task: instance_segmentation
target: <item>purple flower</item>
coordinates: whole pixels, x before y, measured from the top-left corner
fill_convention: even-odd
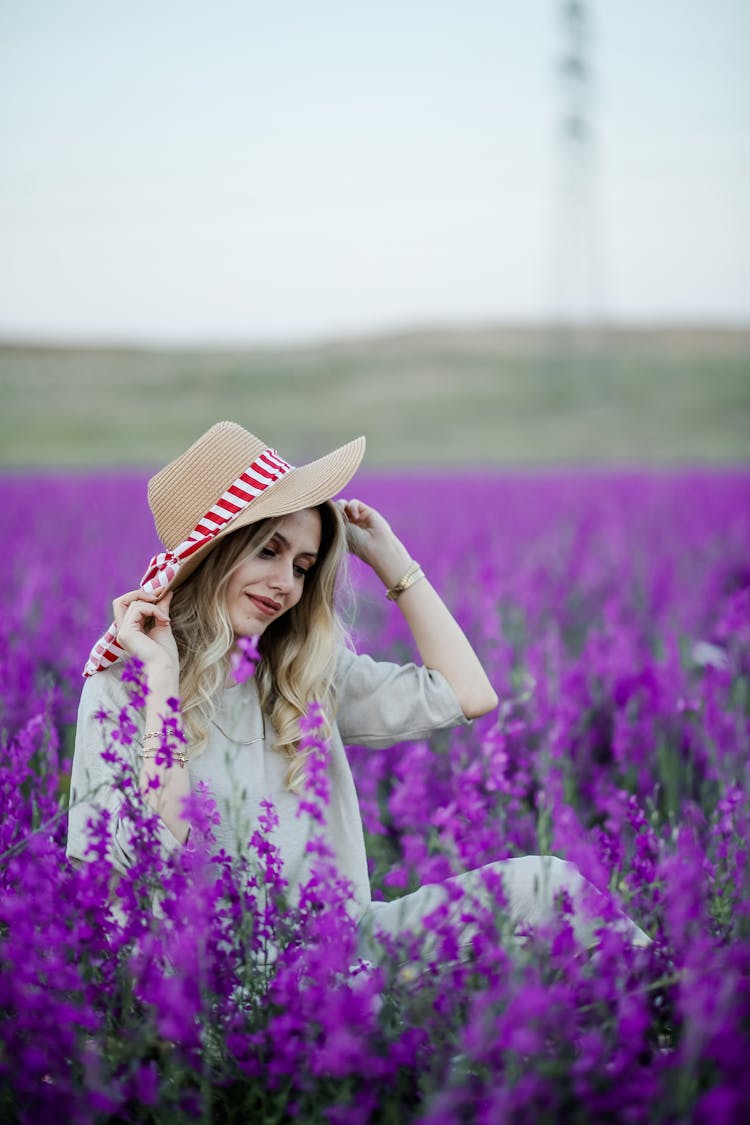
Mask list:
[[[258,646],[258,636],[239,637],[230,658],[232,674],[237,683],[243,683],[254,676],[257,665],[261,658]]]
[[[0,615],[0,1071],[6,1114],[37,1123],[151,1115],[187,1120],[215,1115],[359,1123],[377,1119],[424,1123],[560,1120],[743,1120],[750,1117],[745,1076],[750,1038],[750,879],[747,691],[750,680],[750,479],[746,471],[556,472],[527,475],[458,474],[374,479],[367,494],[402,528],[479,652],[502,701],[498,715],[391,748],[348,748],[360,800],[375,898],[386,898],[494,860],[547,850],[570,858],[616,904],[633,916],[655,940],[638,950],[608,920],[590,951],[579,948],[563,901],[554,925],[523,940],[513,933],[499,882],[488,872],[486,899],[456,898],[433,910],[413,932],[381,935],[375,964],[364,961],[351,887],[340,874],[330,827],[335,792],[326,734],[334,719],[313,702],[299,723],[307,776],[295,830],[308,833],[302,885],[285,870],[279,816],[269,799],[262,801],[245,851],[231,857],[212,839],[218,813],[208,794],[196,789],[185,806],[192,828],[189,846],[164,851],[161,822],[144,799],[131,760],[147,686],[137,661],[124,664],[129,706],[100,716],[103,765],[117,799],[89,814],[87,861],[75,866],[64,858],[69,765],[82,662],[113,594],[153,552],[140,477],[46,478],[49,507],[38,511],[38,479],[1,481],[7,548],[4,614]],[[371,573],[354,561],[354,579],[363,594],[358,628],[366,651],[401,663],[414,655],[405,620],[386,603]],[[167,762],[183,744],[177,700],[172,700],[159,750]],[[237,650],[239,675],[252,675],[260,654],[251,642]],[[455,513],[447,543],[445,510]],[[76,566],[84,549],[93,565]]]

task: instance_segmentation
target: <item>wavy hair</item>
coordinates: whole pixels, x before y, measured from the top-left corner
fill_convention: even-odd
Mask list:
[[[268,626],[257,644],[261,655],[255,674],[261,708],[269,718],[278,736],[273,746],[291,759],[286,781],[290,789],[298,790],[304,777],[306,753],[298,751],[301,734],[299,722],[314,701],[322,706],[329,732],[335,704],[333,682],[339,648],[347,637],[336,607],[345,567],[346,533],[339,507],[328,501],[316,507],[321,519],[321,541],[317,561],[305,577],[301,601]],[[210,725],[230,673],[230,656],[235,640],[226,605],[226,590],[235,571],[250,556],[257,555],[275,534],[281,519],[271,518],[232,533],[220,542],[191,576],[175,592],[169,611],[179,655],[182,720],[192,758],[203,752],[207,743]]]

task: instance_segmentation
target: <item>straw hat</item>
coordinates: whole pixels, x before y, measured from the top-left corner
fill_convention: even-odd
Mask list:
[[[237,480],[259,480],[262,488],[237,514],[230,514],[221,529],[181,561],[178,577],[169,582],[170,587],[180,585],[218,541],[239,529],[266,518],[281,516],[328,501],[344,488],[361,463],[365,450],[365,437],[359,437],[317,460],[299,467],[290,466],[261,439],[234,422],[223,421],[214,425],[178,457],[152,477],[148,486],[148,498],[158,535],[167,550],[171,552],[186,541]],[[269,467],[272,480],[262,483]]]
[[[270,517],[277,517],[315,506],[335,496],[351,478],[361,462],[366,447],[363,436],[302,467],[291,466],[260,439],[237,424],[225,421],[215,424],[186,451],[158,473],[149,481],[148,496],[157,531],[166,549],[153,557],[141,581],[141,589],[159,593],[179,586],[222,538],[245,526]],[[126,655],[117,638],[117,628],[114,622],[92,648],[83,675],[90,676],[109,667]]]

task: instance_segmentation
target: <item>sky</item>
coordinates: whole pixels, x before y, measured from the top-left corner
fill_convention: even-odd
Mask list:
[[[589,4],[587,117],[591,139],[575,161],[560,139],[567,94],[558,69],[566,44],[560,0],[272,0],[216,1],[0,0],[0,338],[189,344],[290,342],[425,326],[586,318],[625,322],[750,323],[750,11],[748,0],[599,0]]]

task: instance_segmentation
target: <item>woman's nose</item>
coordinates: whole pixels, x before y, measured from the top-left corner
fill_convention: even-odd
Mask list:
[[[293,566],[292,561],[282,558],[277,558],[271,579],[271,586],[281,592],[287,592],[292,588],[293,582]]]

